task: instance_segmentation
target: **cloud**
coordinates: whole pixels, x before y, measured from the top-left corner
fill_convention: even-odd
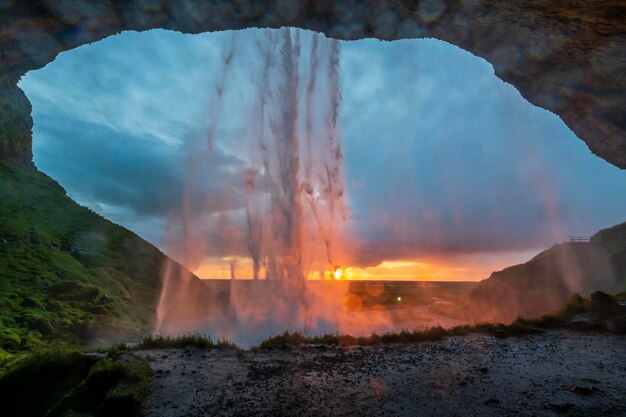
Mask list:
[[[538,249],[572,235],[584,234],[626,220],[626,179],[623,172],[594,156],[555,115],[528,104],[513,87],[496,78],[490,64],[457,47],[436,40],[410,40],[391,42],[364,40],[342,43],[341,77],[343,100],[339,122],[343,133],[349,219],[356,262],[367,267],[386,260],[502,253]],[[181,215],[183,194],[191,195],[189,210],[199,213],[194,220],[209,237],[208,254],[220,256],[229,250],[245,252],[245,244],[233,249],[232,233],[219,229],[219,213],[226,213],[235,230],[241,223],[243,177],[248,157],[247,140],[250,130],[243,104],[253,99],[251,72],[262,65],[255,58],[254,30],[238,33],[236,62],[228,73],[228,86],[219,120],[214,153],[206,154],[207,129],[216,115],[211,106],[229,33],[190,35],[158,30],[143,33],[127,32],[62,54],[44,69],[27,74],[20,84],[33,104],[35,162],[45,172],[58,180],[76,199],[165,248],[167,217]]]
[[[575,234],[592,234],[595,230],[626,220],[626,179],[623,173],[593,155],[556,116],[527,103],[513,87],[496,78],[490,65],[483,60],[446,43],[430,40],[385,43],[369,40],[343,45],[343,93],[342,126],[344,131],[347,178],[349,184],[359,184],[358,188],[349,189],[350,202],[361,247],[358,257],[360,263],[371,265],[389,259],[444,254],[489,253],[540,248]]]

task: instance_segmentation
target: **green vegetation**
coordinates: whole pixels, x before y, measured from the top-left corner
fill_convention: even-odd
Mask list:
[[[108,221],[90,210],[75,203],[56,182],[40,172],[0,161],[0,360],[18,352],[42,347],[59,341],[79,346],[110,343],[114,341],[145,336],[151,328],[158,292],[160,268],[165,256],[155,248],[131,232]]]
[[[200,334],[191,334],[189,335],[185,335],[173,337],[169,336],[149,336],[144,338],[134,349],[152,349],[175,348],[192,347],[205,348],[238,349],[232,342],[221,339],[214,343],[210,337],[206,337]]]
[[[388,333],[381,335],[373,334],[369,336],[356,337],[349,335],[342,335],[338,334],[308,337],[299,332],[291,333],[287,332],[281,335],[270,338],[259,344],[258,349],[281,349],[299,345],[314,344],[320,344],[334,346],[368,346],[384,344],[411,343],[416,343],[442,340],[446,337],[466,335],[472,333],[488,333],[503,337],[515,335],[532,334],[538,333],[542,329],[516,324],[506,325],[485,323],[474,325],[466,325],[445,329],[441,327],[433,327],[425,330],[409,331],[403,331],[396,333]]]
[[[140,413],[142,404],[148,392],[148,387],[151,371],[149,366],[145,360],[129,353],[121,354],[113,353],[101,358],[69,350],[55,349],[38,351],[25,355],[2,368],[0,382],[0,395],[3,406],[3,413],[14,417],[39,416],[55,417],[122,416],[132,417]]]
[[[491,334],[497,337],[521,336],[531,334],[536,334],[548,329],[568,328],[572,330],[605,331],[604,327],[591,322],[583,326],[570,324],[570,320],[574,315],[586,313],[590,305],[590,301],[575,293],[556,313],[546,315],[536,319],[518,319],[510,324],[484,323],[458,326],[448,329],[440,327],[435,327],[420,331],[404,331],[397,333],[389,333],[382,335],[373,334],[366,337],[356,337],[349,335],[328,335],[308,337],[298,332],[284,334],[266,339],[256,349],[280,349],[309,344],[319,344],[335,346],[367,346],[394,343],[414,343],[441,340],[446,337],[466,335],[472,333],[478,333]]]

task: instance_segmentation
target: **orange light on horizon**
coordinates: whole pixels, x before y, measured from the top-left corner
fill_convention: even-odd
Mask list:
[[[386,260],[374,266],[361,267],[357,266],[325,268],[320,264],[312,264],[306,276],[308,280],[319,280],[348,281],[352,280],[371,281],[476,281],[487,278],[494,271],[500,270],[508,266],[523,262],[533,256],[534,252],[519,252],[506,254],[483,254],[471,257],[443,257],[427,259],[403,260]],[[222,258],[205,258],[201,265],[193,271],[199,277],[203,279],[230,279],[232,257]],[[240,256],[237,260],[236,279],[252,279],[253,271],[252,259]],[[263,271],[261,277],[266,276]]]

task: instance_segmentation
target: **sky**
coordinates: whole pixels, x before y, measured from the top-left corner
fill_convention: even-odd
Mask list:
[[[385,42],[374,40],[341,42],[339,77],[342,97],[338,125],[343,141],[346,217],[344,245],[350,250],[349,278],[360,279],[477,280],[487,278],[492,271],[527,260],[540,251],[571,236],[587,235],[626,220],[626,173],[593,155],[557,116],[525,101],[514,87],[498,79],[490,63],[455,46],[432,39]],[[262,64],[256,52],[257,29],[231,33],[227,32],[186,35],[169,31],[127,32],[63,53],[44,68],[25,75],[20,83],[33,105],[33,153],[36,166],[59,182],[73,199],[133,231],[181,261],[184,245],[172,230],[180,226],[181,201],[188,201],[188,209],[216,219],[197,231],[207,239],[191,268],[202,278],[226,278],[234,254],[244,272],[250,268],[240,223],[249,155],[245,148],[251,125],[245,109],[254,98],[254,81]],[[212,152],[205,152],[208,129],[216,127]],[[216,107],[216,85],[223,82],[225,94]],[[225,71],[224,58],[232,48],[236,57]],[[304,51],[312,33],[302,32]],[[189,164],[195,164],[194,179],[190,181]]]

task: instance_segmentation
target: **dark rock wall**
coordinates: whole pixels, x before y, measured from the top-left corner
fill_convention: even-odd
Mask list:
[[[192,33],[242,28],[294,26],[319,31],[338,39],[380,38],[385,40],[433,37],[455,44],[489,61],[500,78],[514,85],[528,101],[558,114],[595,154],[622,169],[626,168],[626,18],[626,3],[622,0],[507,0],[405,1],[397,0],[335,1],[249,0],[217,1],[169,0],[116,0],[104,1],[70,0],[0,1],[0,77],[2,88],[0,96],[0,125],[6,128],[0,134],[0,158],[27,163],[31,157],[29,130],[32,124],[28,102],[14,89],[19,77],[29,70],[40,68],[54,59],[59,52],[102,39],[123,30],[143,30],[163,28]]]
[[[24,93],[15,83],[8,80],[0,78],[0,159],[18,164],[25,167],[33,167],[32,162],[32,142],[31,131],[33,123],[31,116],[31,105]]]

